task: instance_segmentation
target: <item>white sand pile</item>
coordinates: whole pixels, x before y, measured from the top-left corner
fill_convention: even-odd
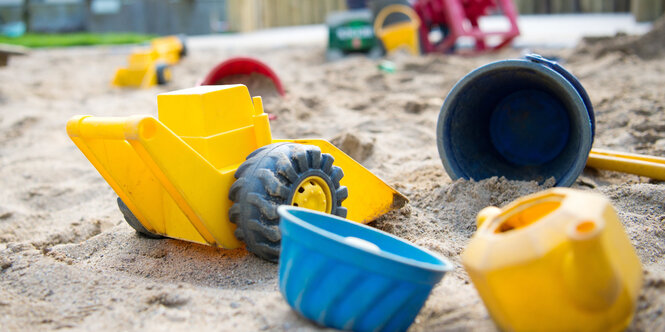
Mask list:
[[[124,64],[126,48],[88,48],[32,52],[31,56],[13,59],[11,66],[0,70],[0,251],[0,330],[49,330],[65,328],[76,330],[315,330],[320,329],[291,311],[277,290],[277,266],[248,254],[244,249],[222,250],[175,240],[153,240],[140,237],[124,222],[115,202],[115,194],[65,134],[65,122],[75,114],[114,116],[146,113],[156,115],[156,94],[193,85],[206,71],[232,54],[214,49],[197,49],[174,70],[175,82],[169,86],[145,90],[117,90],[107,86],[115,67]],[[444,171],[435,146],[435,122],[445,96],[454,83],[471,70],[492,60],[517,57],[517,52],[472,58],[433,56],[417,58],[395,56],[397,72],[391,75],[377,70],[377,63],[360,57],[326,65],[322,49],[306,48],[254,52],[245,49],[242,55],[252,54],[271,65],[280,74],[289,98],[267,97],[265,109],[279,116],[271,124],[275,137],[320,137],[331,139],[412,200],[407,206],[376,221],[375,226],[433,250],[450,259],[456,267],[434,290],[413,326],[412,331],[496,329],[459,262],[459,256],[475,229],[475,214],[488,204],[501,206],[522,195],[544,189],[535,183],[513,182],[495,178],[479,182],[451,181]],[[595,146],[665,156],[665,61],[662,57],[647,61],[621,53],[608,53],[600,59],[561,52],[567,68],[577,74],[591,96],[599,122]],[[587,170],[574,187],[606,194],[611,198],[643,263],[646,281],[631,330],[665,331],[665,186],[645,178],[603,171]]]

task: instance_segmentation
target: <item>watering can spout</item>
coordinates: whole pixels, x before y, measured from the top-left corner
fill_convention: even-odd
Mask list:
[[[578,306],[590,311],[605,310],[614,304],[621,292],[621,282],[607,255],[603,242],[603,234],[604,222],[600,221],[585,220],[572,222],[568,230],[568,236],[571,246],[571,250],[564,260],[564,280],[570,296]]]

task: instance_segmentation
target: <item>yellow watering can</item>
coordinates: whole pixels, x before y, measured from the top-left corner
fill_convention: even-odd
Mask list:
[[[603,195],[565,188],[555,188],[519,199],[502,209],[491,207],[483,209],[478,216],[478,229],[462,255],[462,262],[495,322],[503,331],[620,331],[628,326],[633,317],[642,281],[641,264],[610,202]]]

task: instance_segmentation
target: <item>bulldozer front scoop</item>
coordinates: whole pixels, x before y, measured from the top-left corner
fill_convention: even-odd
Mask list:
[[[326,140],[320,139],[296,139],[292,140],[275,140],[272,142],[291,142],[301,144],[313,145],[319,147],[323,153],[331,154],[335,159],[334,164],[342,168],[344,175],[340,182],[341,185],[347,187],[349,191],[349,196],[341,205],[348,209],[347,219],[362,223],[368,223],[385,214],[393,210],[401,208],[408,202],[407,198],[397,191],[345,153]]]

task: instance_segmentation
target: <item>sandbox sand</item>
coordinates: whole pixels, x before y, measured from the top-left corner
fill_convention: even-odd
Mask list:
[[[449,89],[467,72],[490,61],[521,56],[518,50],[471,58],[436,55],[417,57],[395,54],[396,74],[379,72],[376,61],[355,57],[335,63],[325,63],[321,47],[262,50],[191,49],[190,56],[174,69],[175,81],[168,86],[142,90],[112,89],[108,84],[115,68],[124,64],[128,47],[33,51],[28,57],[13,58],[10,66],[0,70],[0,331],[72,329],[77,330],[318,330],[317,326],[298,316],[283,300],[277,289],[277,265],[260,259],[243,249],[225,250],[174,240],[153,240],[138,236],[125,222],[115,203],[116,195],[65,134],[65,122],[75,114],[115,116],[156,113],[156,94],[191,86],[218,62],[232,55],[254,55],[272,66],[281,76],[289,98],[268,97],[264,109],[278,116],[271,124],[275,137],[321,137],[331,140],[411,199],[405,207],[371,224],[448,257],[455,267],[434,290],[410,331],[463,330],[492,330],[496,329],[466,273],[460,266],[460,254],[475,229],[475,214],[486,205],[502,206],[518,197],[548,187],[496,178],[480,181],[451,181],[444,171],[435,144],[437,114]],[[576,74],[587,89],[596,108],[598,124],[595,146],[665,156],[665,59],[662,55],[646,60],[631,52],[607,51],[597,58],[594,50],[547,51],[545,55],[559,56],[569,70]],[[610,197],[643,264],[645,282],[631,330],[650,331],[665,330],[665,185],[639,176],[587,169],[573,187],[602,193]]]

